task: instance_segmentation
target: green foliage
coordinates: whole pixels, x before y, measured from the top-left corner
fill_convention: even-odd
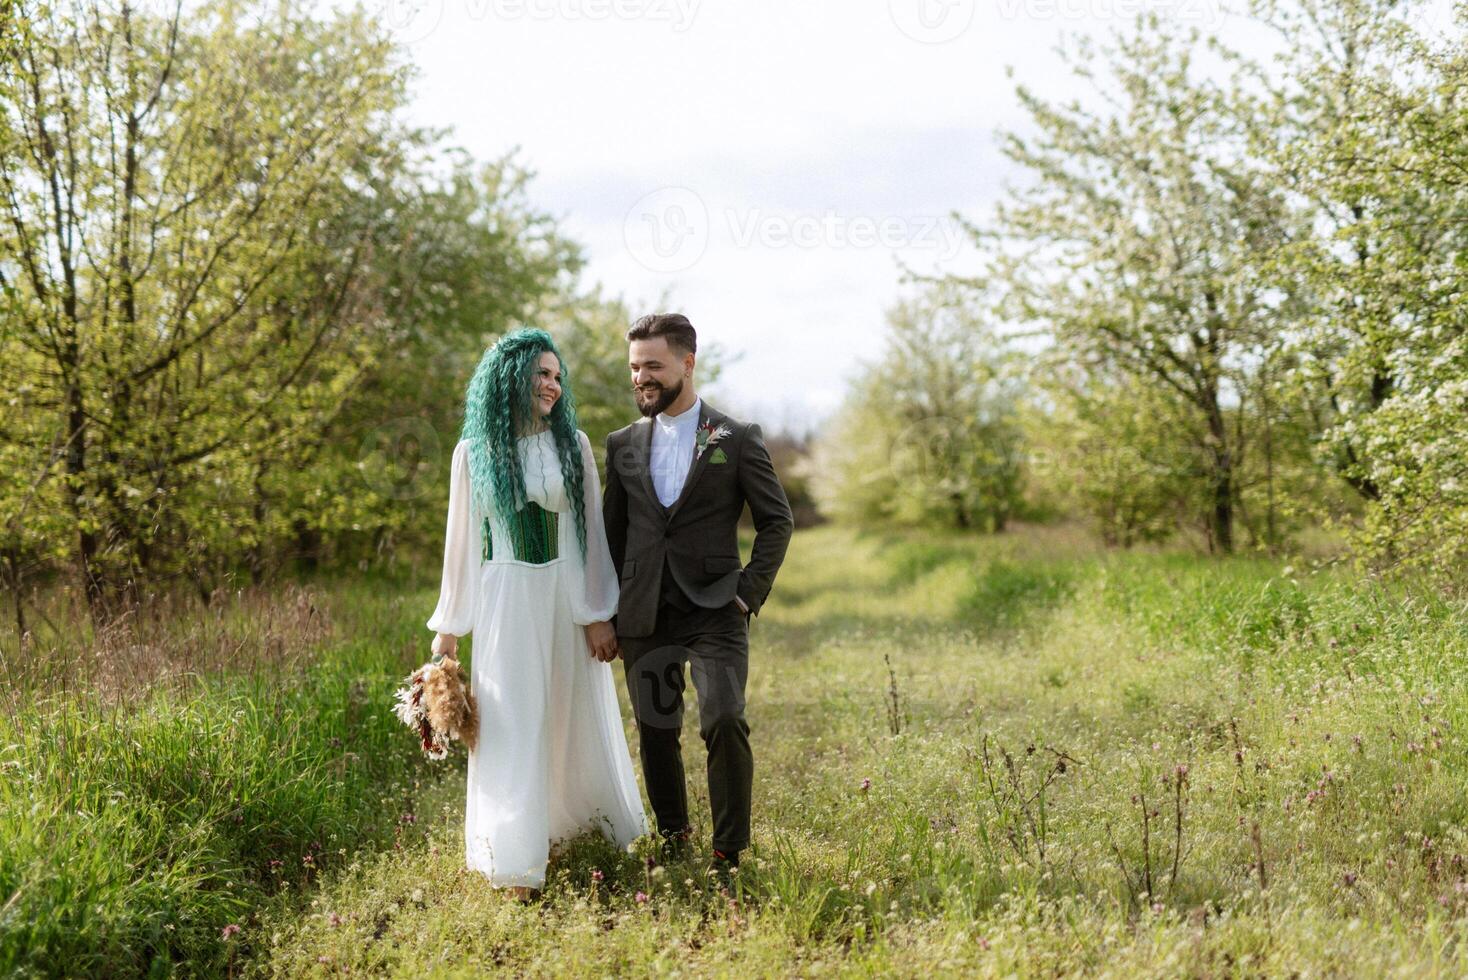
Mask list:
[[[854,383],[837,418],[819,440],[812,464],[813,490],[829,513],[860,523],[888,520],[901,524],[1002,530],[1019,505],[1022,480],[1018,421],[1020,394],[1010,368],[1010,356],[954,290],[940,284],[898,305],[889,313],[887,350],[879,362],[866,367]]]
[[[1139,18],[1134,34],[1115,37],[1098,52],[1084,43],[1068,59],[1076,76],[1102,80],[1109,104],[1099,113],[1077,103],[1049,104],[1022,85],[1017,94],[1039,132],[1033,138],[1007,132],[1003,152],[1032,175],[1031,184],[997,207],[992,228],[973,227],[975,241],[986,249],[986,272],[976,280],[953,280],[994,294],[993,302],[1004,318],[1033,325],[1052,340],[1038,373],[1083,373],[1097,389],[1149,389],[1152,403],[1165,399],[1178,419],[1168,456],[1191,452],[1205,493],[1187,498],[1218,550],[1232,551],[1243,436],[1229,424],[1228,405],[1252,391],[1247,364],[1269,345],[1279,322],[1269,283],[1253,273],[1256,255],[1294,233],[1281,182],[1243,153],[1222,92],[1198,79],[1193,60],[1196,32],[1184,36],[1152,15]],[[1155,529],[1159,496],[1178,496],[1174,487],[1155,487],[1140,500],[1103,502],[1099,508],[1112,526]],[[1129,448],[1137,464],[1156,450],[1145,443]]]
[[[1259,80],[1238,110],[1254,152],[1296,185],[1311,229],[1266,254],[1264,271],[1292,295],[1289,377],[1295,386],[1292,409],[1324,430],[1319,455],[1367,505],[1357,541],[1363,558],[1382,566],[1432,569],[1448,580],[1459,574],[1467,557],[1461,544],[1468,513],[1462,446],[1468,435],[1463,389],[1468,380],[1468,352],[1464,340],[1463,264],[1465,187],[1456,171],[1464,153],[1463,87],[1468,83],[1468,50],[1459,31],[1440,46],[1417,28],[1430,4],[1381,0],[1299,1],[1304,18],[1272,15],[1285,43],[1285,60],[1277,72],[1248,65],[1248,77]]]
[[[1409,582],[1387,591],[1343,569],[1311,571],[1270,559],[1113,551],[1055,528],[1028,528],[1000,536],[887,531],[877,535],[830,527],[799,532],[758,630],[762,668],[750,672],[749,720],[760,736],[753,844],[728,895],[702,874],[708,851],[651,870],[588,834],[552,861],[544,902],[525,909],[462,869],[462,778],[447,784],[423,838],[323,877],[311,900],[276,903],[256,928],[262,956],[248,967],[262,977],[330,969],[382,973],[840,974],[1233,976],[1240,973],[1405,976],[1462,971],[1468,844],[1463,825],[1464,679],[1456,665],[1468,651],[1468,607]],[[888,660],[910,718],[896,737],[887,733]],[[971,618],[984,605],[1026,629],[976,628]],[[708,819],[696,777],[689,784],[695,820]]]
[[[1198,455],[1192,433],[1188,429],[1188,410],[1174,395],[1135,380],[1084,379],[1071,389],[1058,382],[1064,375],[1055,371],[1044,386],[1052,397],[1053,411],[1030,420],[1034,482],[1045,487],[1066,513],[1084,515],[1093,523],[1105,543],[1124,547],[1169,539],[1183,522],[1198,513],[1207,492],[1206,461]]]
[[[183,975],[217,975],[257,939],[220,940],[225,925],[246,923],[255,907],[342,861],[340,851],[391,846],[399,814],[412,810],[416,780],[424,765],[415,741],[390,710],[392,688],[416,665],[410,652],[422,625],[399,604],[382,601],[384,581],[365,579],[326,598],[347,639],[330,640],[321,650],[298,651],[305,659],[299,671],[271,670],[265,648],[279,639],[246,623],[235,650],[255,651],[260,661],[237,656],[229,670],[159,687],[141,701],[114,702],[81,687],[50,697],[45,686],[16,691],[0,723],[6,778],[0,785],[0,888],[12,899],[0,930],[0,970],[8,976],[75,974],[140,975],[178,971]],[[183,620],[174,626],[183,635],[192,624]],[[78,623],[68,644],[85,631]]]
[[[186,576],[205,594],[240,572],[261,581],[289,563],[377,561],[436,539],[443,518],[434,471],[458,429],[465,381],[484,348],[513,322],[532,321],[569,295],[582,262],[579,249],[525,199],[530,174],[508,157],[483,165],[439,145],[441,134],[407,129],[396,121],[406,101],[404,54],[363,10],[319,17],[302,5],[221,1],[167,12],[137,5],[82,11],[36,7],[30,31],[7,37],[0,138],[7,141],[0,171],[0,300],[8,305],[0,336],[0,380],[12,396],[0,414],[0,560],[11,590],[62,561],[76,564],[99,613],[157,581]]]
[[[1060,565],[1046,567],[1035,564],[1017,564],[996,560],[985,565],[975,578],[973,591],[960,606],[960,613],[980,631],[1011,629],[1023,624],[1033,615],[1054,606],[1067,597],[1073,588],[1074,573],[1068,566]]]
[[[365,17],[258,19],[242,5],[219,2],[180,22],[131,8],[70,13],[53,8],[37,15],[16,59],[29,84],[4,106],[6,125],[27,143],[0,171],[7,217],[0,242],[14,314],[5,343],[6,388],[24,392],[5,442],[30,448],[27,477],[46,479],[57,465],[75,538],[71,548],[98,600],[124,587],[130,577],[195,569],[198,556],[191,531],[213,513],[215,479],[249,489],[253,454],[262,446],[280,446],[329,415],[375,361],[359,271],[374,239],[350,221],[354,173],[386,164],[387,114],[403,101],[403,71]],[[10,354],[28,350],[28,365]],[[15,369],[28,368],[23,389]]]
[[[1005,133],[1004,152],[1033,178],[999,203],[990,221],[968,225],[985,264],[980,275],[947,279],[953,288],[1050,342],[1033,360],[1039,410],[1025,412],[1032,504],[1037,512],[1081,512],[1117,545],[1161,540],[1181,529],[1199,529],[1212,550],[1259,549],[1276,553],[1314,522],[1354,522],[1360,557],[1378,567],[1429,568],[1450,582],[1462,569],[1468,464],[1463,463],[1468,367],[1462,288],[1465,186],[1459,177],[1468,46],[1457,33],[1434,45],[1417,27],[1426,4],[1385,1],[1254,3],[1252,15],[1284,41],[1280,57],[1265,65],[1209,39],[1206,54],[1222,58],[1222,72],[1200,73],[1204,39],[1146,14],[1102,43],[1083,38],[1063,57],[1077,75],[1101,85],[1105,101],[1048,102],[1023,85],[1017,90],[1033,131]],[[892,517],[879,484],[852,493],[858,514]]]

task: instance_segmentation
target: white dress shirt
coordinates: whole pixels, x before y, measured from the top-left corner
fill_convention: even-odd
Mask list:
[[[671,507],[681,494],[692,464],[696,447],[696,437],[701,408],[701,398],[697,398],[688,410],[674,417],[660,412],[653,420],[650,468],[655,490],[659,500],[665,507]],[[736,595],[735,602],[747,616],[749,609],[743,599]]]
[[[693,460],[696,444],[696,434],[701,407],[701,398],[697,398],[692,406],[677,416],[660,413],[653,418],[650,468],[655,490],[663,507],[671,507],[681,493]]]

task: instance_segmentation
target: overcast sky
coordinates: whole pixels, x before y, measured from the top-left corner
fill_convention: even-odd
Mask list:
[[[662,293],[694,322],[702,343],[719,343],[732,362],[710,396],[728,409],[775,425],[816,421],[835,406],[857,361],[881,351],[884,311],[900,294],[898,258],[923,272],[972,269],[975,256],[948,215],[984,216],[1014,169],[997,151],[994,130],[1025,126],[1013,92],[1017,81],[1056,97],[1077,93],[1053,49],[1066,31],[1104,34],[1146,8],[1225,36],[1247,27],[1214,0],[862,0],[803,4],[789,0],[382,0],[381,14],[418,65],[413,121],[454,128],[454,140],[485,160],[520,146],[519,160],[537,172],[529,194],[588,249],[588,276],[646,313]]]

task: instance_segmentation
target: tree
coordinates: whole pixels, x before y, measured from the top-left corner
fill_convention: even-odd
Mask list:
[[[1034,483],[1040,484],[1070,512],[1086,516],[1107,545],[1124,547],[1169,539],[1184,521],[1198,514],[1208,491],[1206,462],[1197,451],[1198,439],[1186,429],[1195,419],[1190,406],[1170,390],[1133,378],[1111,379],[1074,370],[1049,373],[1042,379],[1050,410],[1033,418],[1028,439],[1037,458],[1032,464]]]
[[[362,188],[342,217],[374,243],[357,287],[370,311],[372,361],[356,385],[318,425],[301,429],[290,443],[265,446],[251,459],[248,523],[259,523],[258,552],[250,555],[250,570],[258,579],[289,560],[308,570],[328,560],[392,560],[399,549],[432,548],[442,531],[441,468],[447,461],[462,421],[464,389],[483,351],[514,324],[544,322],[572,291],[583,260],[580,247],[563,236],[552,217],[530,203],[527,188],[533,174],[515,161],[515,152],[489,163],[476,162],[460,149],[437,150],[442,134],[414,132],[401,137],[398,165],[362,176]],[[230,557],[225,549],[215,551],[217,561]]]
[[[997,206],[992,230],[969,225],[976,243],[989,248],[986,272],[976,282],[1000,293],[999,309],[1012,321],[1035,324],[1053,340],[1047,356],[1057,363],[1078,365],[1102,378],[1135,381],[1166,390],[1193,414],[1196,445],[1206,463],[1210,544],[1224,553],[1234,549],[1239,446],[1227,423],[1228,408],[1246,391],[1250,356],[1276,329],[1280,312],[1254,258],[1289,234],[1290,215],[1272,178],[1247,158],[1220,91],[1192,75],[1197,31],[1180,38],[1154,15],[1139,18],[1137,33],[1102,49],[1112,84],[1101,91],[1107,107],[1099,113],[1074,102],[1051,106],[1022,85],[1017,92],[1039,132],[1032,138],[1006,132],[1003,151],[1033,175],[1033,183]],[[1071,67],[1079,76],[1099,76],[1097,53],[1083,40]]]
[[[1021,458],[1018,420],[1019,391],[1005,346],[987,327],[972,304],[949,284],[935,283],[889,310],[887,348],[879,362],[865,367],[852,386],[833,426],[819,439],[812,465],[813,490],[826,509],[838,516],[861,523],[881,520],[1001,532],[1015,511],[1021,497]]]
[[[1468,437],[1468,405],[1459,393],[1468,375],[1463,338],[1468,315],[1461,283],[1468,225],[1468,184],[1462,176],[1468,155],[1463,98],[1468,75],[1462,35],[1440,48],[1415,28],[1414,18],[1425,4],[1395,0],[1295,0],[1291,4],[1257,3],[1256,13],[1279,31],[1287,58],[1278,74],[1240,59],[1240,75],[1257,95],[1239,100],[1254,151],[1290,181],[1307,226],[1270,256],[1274,274],[1300,300],[1288,343],[1297,403],[1321,431],[1323,456],[1365,503],[1364,554],[1388,561],[1460,567],[1465,551],[1457,544],[1468,507],[1461,448]]]

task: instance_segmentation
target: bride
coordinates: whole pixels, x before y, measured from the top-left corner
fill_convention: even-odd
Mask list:
[[[468,387],[462,435],[453,452],[441,594],[427,627],[435,633],[433,652],[456,657],[457,638],[472,631],[475,639],[470,676],[480,715],[477,748],[469,753],[465,826],[466,865],[523,900],[532,899],[544,884],[551,843],[596,827],[621,849],[649,830],[629,754],[609,663],[619,654],[612,619],[619,589],[604,532],[597,470],[588,437],[577,428],[574,400],[558,350],[546,331],[522,328],[506,335],[484,354]]]

